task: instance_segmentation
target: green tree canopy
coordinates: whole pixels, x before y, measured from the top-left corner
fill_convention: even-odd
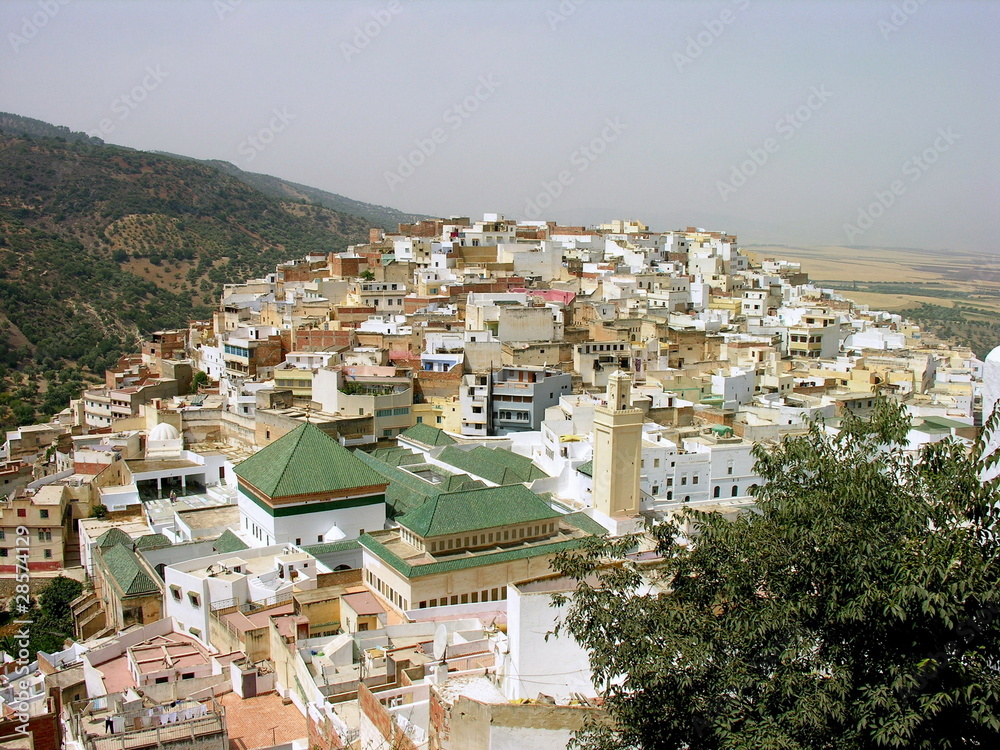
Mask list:
[[[561,555],[554,566],[579,582],[561,626],[589,651],[596,686],[603,687],[613,724],[591,726],[577,736],[584,748],[938,748],[995,747],[1000,737],[1000,673],[998,667],[1000,616],[997,576],[997,480],[981,483],[983,444],[972,450],[953,440],[927,445],[916,453],[904,451],[909,423],[902,408],[881,398],[870,420],[847,416],[835,434],[816,423],[805,436],[785,438],[776,448],[756,447],[757,471],[767,482],[757,490],[758,510],[730,523],[718,515],[687,512],[699,531],[695,544],[679,544],[675,528],[663,524],[650,530],[664,559],[655,565],[619,561],[635,540],[594,541],[587,551]]]

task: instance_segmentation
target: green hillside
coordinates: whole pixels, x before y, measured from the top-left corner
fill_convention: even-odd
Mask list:
[[[412,223],[425,219],[434,218],[428,215],[406,213],[393,208],[354,200],[337,194],[263,174],[243,171],[231,163],[223,161],[209,161],[208,163],[271,196],[284,200],[303,200],[338,211],[364,218],[373,225],[394,232],[400,223]]]
[[[207,164],[101,144],[69,133],[48,137],[44,128],[25,129],[22,117],[10,133],[10,121],[0,118],[0,390],[0,428],[33,420],[28,405],[38,409],[38,415],[56,410],[54,396],[46,406],[44,393],[55,380],[62,381],[67,366],[78,365],[98,375],[122,353],[134,349],[139,337],[156,329],[185,325],[191,318],[208,318],[223,284],[273,271],[276,263],[312,252],[330,252],[367,239],[370,221],[315,205],[271,197]]]

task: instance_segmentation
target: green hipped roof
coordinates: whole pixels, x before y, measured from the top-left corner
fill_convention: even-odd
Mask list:
[[[159,588],[142,566],[134,552],[124,544],[118,544],[103,551],[101,555],[105,567],[118,584],[125,596],[153,593],[157,593]]]
[[[440,491],[436,486],[416,476],[384,462],[358,449],[354,455],[373,470],[379,474],[388,485],[385,496],[393,516],[404,514],[416,508],[428,497]]]
[[[532,522],[561,516],[537,495],[521,485],[505,486],[440,494],[430,498],[417,508],[398,519],[400,525],[425,538]]]
[[[313,424],[305,423],[259,451],[235,468],[238,477],[268,497],[273,498],[303,495],[385,484],[384,478]]]
[[[448,446],[439,454],[438,459],[450,465],[498,485],[508,485],[519,484],[548,476],[532,463],[530,459],[502,449],[492,449],[480,446],[468,452],[454,446]]]
[[[213,550],[217,553],[232,553],[242,551],[250,547],[244,542],[232,531],[228,529],[213,543]]]
[[[112,547],[119,544],[125,544],[131,546],[132,540],[130,536],[117,527],[113,527],[99,536],[97,539],[97,546],[103,549]]]
[[[425,461],[423,454],[419,454],[405,448],[396,447],[390,448],[379,449],[369,454],[387,464],[393,466],[405,466],[422,463]]]
[[[584,463],[577,467],[577,471],[587,476],[592,477],[593,475],[593,460]]]
[[[454,439],[441,430],[430,425],[419,423],[400,433],[400,437],[404,437],[429,446],[436,446],[451,445],[457,443]]]
[[[563,519],[583,531],[595,536],[602,536],[607,534],[608,530],[603,526],[583,512],[575,512],[564,515]]]
[[[483,446],[479,446],[471,451],[472,455],[479,459],[487,460],[513,470],[519,475],[524,477],[523,481],[528,482],[541,478],[548,478],[547,474],[535,465],[531,459],[508,450],[497,448],[492,449]]]
[[[586,536],[552,543],[520,546],[515,549],[499,550],[495,552],[476,554],[438,562],[413,565],[400,558],[376,539],[368,534],[363,534],[358,541],[364,549],[373,554],[407,578],[434,575],[451,571],[503,563],[514,560],[547,555],[553,555],[558,552],[575,548],[584,544]]]
[[[361,548],[357,538],[350,540],[343,540],[335,542],[321,543],[302,547],[302,550],[314,556],[325,554],[348,551]]]
[[[139,537],[135,541],[135,545],[137,549],[154,549],[173,545],[172,542],[163,534],[156,533]]]

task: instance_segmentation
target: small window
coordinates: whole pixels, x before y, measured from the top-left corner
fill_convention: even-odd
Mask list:
[[[50,549],[44,549],[44,552],[43,557],[46,559],[51,559],[52,557],[52,550]]]
[[[8,557],[9,553],[8,548],[0,548],[0,557]]]
[[[195,673],[191,672],[192,673],[183,673],[182,675],[182,679],[185,680],[194,679],[195,677]]]
[[[191,605],[197,608],[200,608],[200,596],[192,592],[189,592],[188,597]]]
[[[296,546],[301,546],[301,538],[296,538],[295,543]]]
[[[155,680],[155,684],[164,684],[168,682],[169,678],[166,676],[162,677],[157,677]]]
[[[17,517],[26,517],[27,515],[27,510],[23,508],[18,508],[17,511]]]
[[[48,519],[49,517],[49,510],[47,509],[41,509],[40,512],[40,517],[43,519]]]

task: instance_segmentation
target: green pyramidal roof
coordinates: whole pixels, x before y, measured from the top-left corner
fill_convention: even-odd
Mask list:
[[[117,582],[125,596],[153,593],[159,591],[158,586],[146,572],[133,552],[122,543],[102,551],[102,559],[107,569]]]
[[[423,538],[512,525],[559,517],[540,497],[522,485],[510,485],[440,494],[430,498],[417,508],[398,519],[399,524]]]
[[[118,527],[113,527],[100,535],[97,539],[97,545],[103,549],[112,547],[118,544],[132,545],[132,538]]]
[[[245,543],[228,528],[213,544],[213,550],[217,553],[232,553],[248,549],[248,545]]]
[[[456,444],[455,440],[441,430],[430,425],[422,423],[418,423],[400,434],[401,437],[408,438],[426,445],[433,446],[438,446]]]
[[[239,465],[235,471],[238,477],[268,497],[286,497],[365,487],[386,485],[385,479],[313,424],[305,423],[262,449]]]

